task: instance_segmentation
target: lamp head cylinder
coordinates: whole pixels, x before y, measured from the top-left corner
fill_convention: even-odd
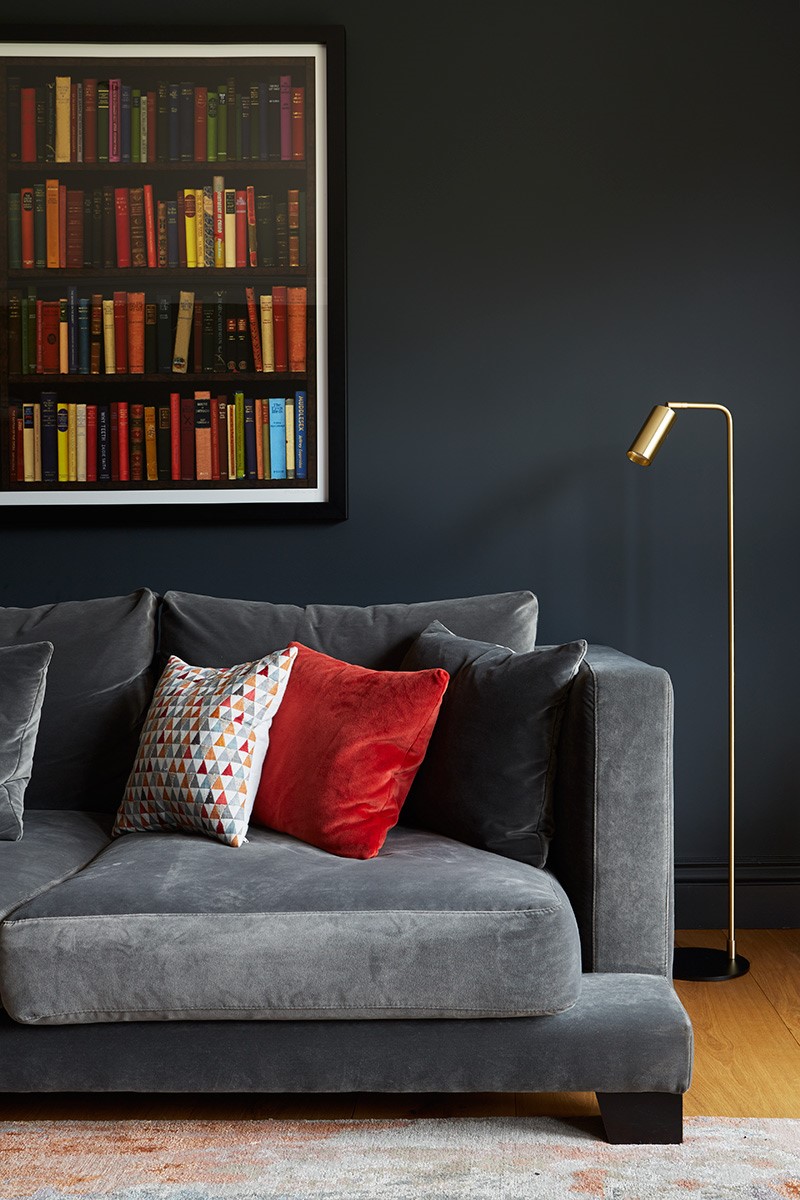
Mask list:
[[[676,417],[676,413],[673,408],[662,405],[655,405],[627,453],[627,457],[633,462],[642,466],[649,466],[658,452],[670,429]]]

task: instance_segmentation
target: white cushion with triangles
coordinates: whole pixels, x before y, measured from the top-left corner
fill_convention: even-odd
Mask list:
[[[231,845],[240,846],[245,838],[268,745],[271,722],[281,703],[297,649],[280,650],[256,661],[228,668],[194,667],[171,655],[158,684],[142,732],[138,753],[114,826],[114,834],[137,831],[174,830],[203,833]]]

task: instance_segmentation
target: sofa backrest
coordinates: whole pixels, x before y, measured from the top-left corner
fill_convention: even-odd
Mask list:
[[[160,663],[173,653],[193,665],[228,666],[255,659],[295,641],[345,661],[375,669],[397,669],[416,636],[436,619],[458,635],[504,644],[518,652],[534,648],[538,609],[537,600],[531,592],[523,591],[467,598],[403,604],[381,604],[368,607],[320,604],[302,607],[286,604],[218,598],[171,591],[164,596],[161,617]]]
[[[53,642],[54,652],[49,668],[31,779],[25,793],[25,808],[115,812],[135,758],[141,726],[154,690],[152,665],[155,651],[157,596],[143,588],[129,596],[65,602],[31,608],[0,608],[0,646],[43,641]]]

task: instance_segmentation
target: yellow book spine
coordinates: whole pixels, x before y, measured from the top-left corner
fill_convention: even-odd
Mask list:
[[[227,420],[226,427],[227,431],[228,453],[228,478],[232,480],[236,479],[236,436],[235,425],[236,415],[235,405],[227,404]]]
[[[154,406],[145,406],[144,413],[145,451],[146,473],[147,481],[158,481],[156,430],[156,411]]]
[[[34,407],[34,482],[42,482],[42,450],[41,427],[41,404],[37,403]]]
[[[114,303],[112,299],[102,301],[104,346],[105,374],[116,374],[115,356]]]
[[[61,374],[67,374],[69,369],[68,362],[68,302],[66,298],[61,298],[59,301],[60,308],[59,325],[59,369]]]
[[[224,267],[236,267],[236,194],[235,189],[224,189]]]
[[[295,404],[293,399],[287,398],[285,408],[286,438],[286,464],[287,478],[291,479],[295,478]]]
[[[71,85],[71,77],[56,76],[55,83],[55,162],[70,163]]]
[[[184,188],[184,211],[187,259],[187,268],[195,268],[197,264],[197,230],[196,207],[196,193],[194,188]]]
[[[263,369],[264,373],[274,373],[275,368],[274,353],[273,305],[272,294],[260,296],[261,337]]]
[[[58,478],[59,482],[67,482],[69,478],[68,429],[68,405],[64,402],[57,402],[57,440]]]
[[[236,479],[245,479],[245,443],[244,406],[244,392],[234,392],[235,410],[236,457]]]
[[[77,482],[77,404],[70,402],[68,405],[68,480],[71,482]]]
[[[206,264],[205,257],[204,216],[204,198],[202,189],[195,189],[195,210],[196,218],[195,222],[196,242],[196,261],[197,267],[204,267],[211,264]]]
[[[35,455],[34,432],[34,404],[23,404],[22,408],[23,424],[23,456],[24,482],[35,482]]]

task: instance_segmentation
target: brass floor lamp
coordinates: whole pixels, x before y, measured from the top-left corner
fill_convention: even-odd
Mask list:
[[[731,412],[722,405],[714,404],[670,402],[666,405],[656,405],[627,453],[629,459],[640,466],[650,465],[676,419],[676,410],[709,410],[723,412],[727,428],[728,603],[728,660],[729,754],[728,921],[727,950],[694,947],[676,948],[674,953],[673,976],[685,980],[721,981],[741,976],[749,970],[749,961],[736,953],[735,914],[735,669],[734,649],[734,554],[733,479],[733,421]]]

